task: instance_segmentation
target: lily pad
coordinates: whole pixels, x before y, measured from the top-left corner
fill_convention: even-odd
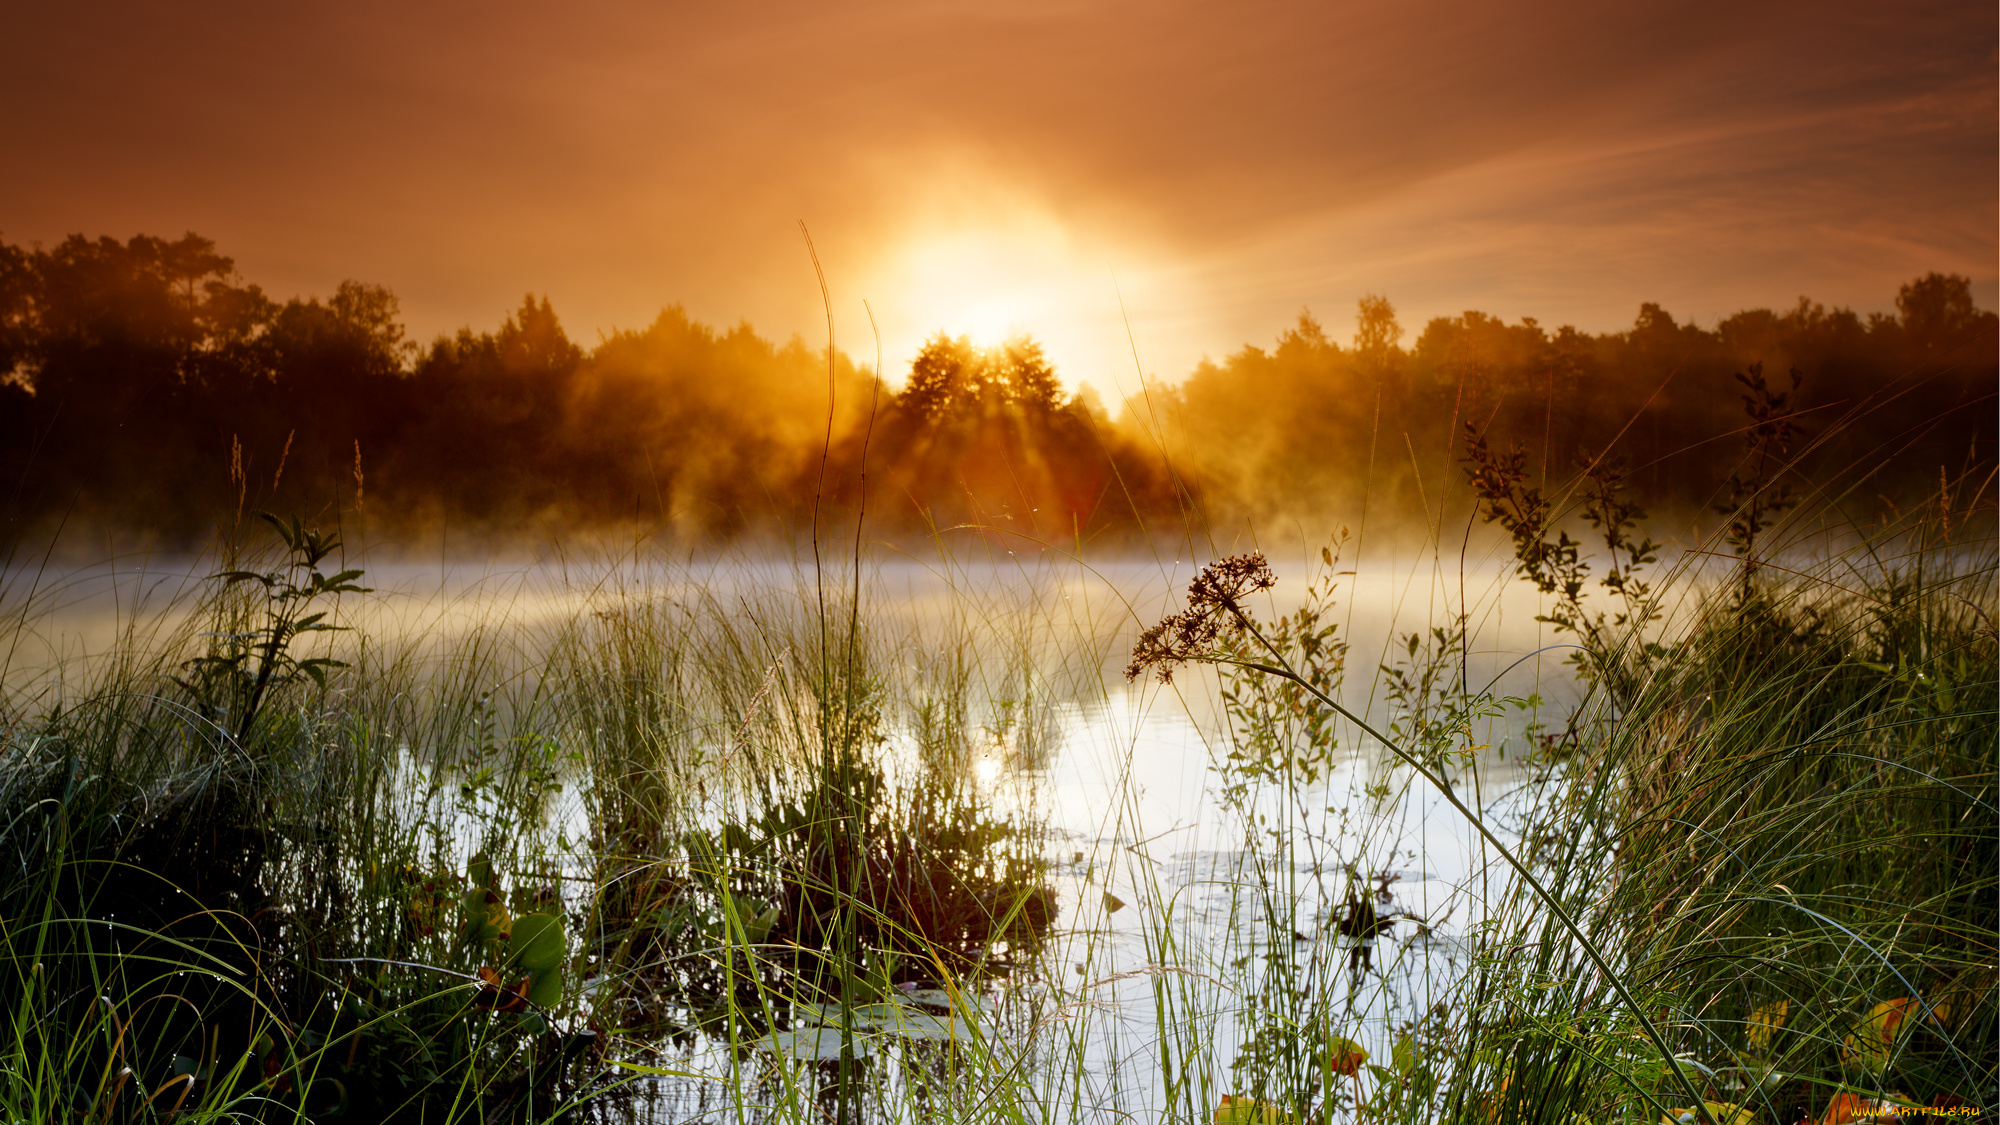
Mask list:
[[[978,1036],[976,1025],[959,1015],[945,1015],[928,1011],[914,1005],[892,1002],[854,1006],[849,1012],[849,1025],[857,1034],[882,1035],[921,1041],[971,1041]],[[841,1024],[842,1012],[837,1004],[800,1004],[793,1009],[800,1020],[837,1032]]]
[[[553,974],[566,958],[567,946],[562,919],[552,914],[537,913],[525,915],[514,921],[510,942],[510,951],[514,962],[524,969],[539,976],[545,973]]]
[[[837,1028],[812,1027],[783,1032],[774,1032],[758,1044],[779,1055],[811,1061],[838,1061],[842,1052],[842,1034]],[[864,1057],[870,1053],[870,1048],[865,1039],[858,1036],[853,1039],[853,1053],[855,1057]]]

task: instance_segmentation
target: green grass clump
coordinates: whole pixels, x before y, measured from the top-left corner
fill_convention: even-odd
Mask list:
[[[1894,1107],[1994,1107],[2000,1100],[1995,1001],[2000,850],[1994,766],[2000,738],[1994,541],[1962,512],[1952,535],[1942,513],[1856,542],[1820,564],[1748,554],[1721,584],[1684,570],[1657,587],[1695,605],[1660,624],[1660,600],[1635,574],[1657,548],[1629,539],[1630,511],[1604,516],[1601,495],[1585,511],[1616,551],[1615,620],[1586,610],[1580,544],[1553,535],[1548,506],[1504,510],[1526,578],[1558,601],[1539,620],[1581,642],[1572,661],[1587,694],[1559,734],[1537,732],[1524,779],[1483,805],[1459,795],[1494,719],[1535,703],[1478,690],[1462,677],[1465,635],[1448,625],[1408,639],[1409,661],[1381,668],[1388,721],[1375,725],[1339,699],[1348,651],[1330,624],[1330,586],[1312,585],[1299,611],[1262,624],[1245,601],[1275,583],[1259,555],[1212,564],[1190,588],[1189,607],[1142,635],[1129,675],[1193,662],[1221,665],[1230,739],[1217,759],[1221,794],[1238,809],[1246,846],[1230,902],[1242,915],[1235,959],[1218,962],[1242,1034],[1222,1112],[1248,1119],[1495,1122],[1841,1120]],[[1399,1023],[1393,994],[1362,1002],[1361,964],[1392,926],[1367,899],[1388,826],[1359,813],[1390,795],[1397,772],[1422,775],[1512,869],[1474,896],[1464,965],[1440,996],[1412,988]],[[1339,807],[1317,808],[1338,740],[1381,743],[1392,768]],[[1184,1020],[1202,1004],[1182,986],[1163,1005]],[[1428,949],[1405,965],[1413,982],[1438,968]]]
[[[542,628],[489,618],[379,640],[333,623],[369,620],[378,601],[338,559],[338,539],[274,519],[283,541],[269,558],[226,564],[195,606],[177,605],[154,630],[131,628],[111,655],[9,683],[0,753],[0,850],[13,870],[0,887],[0,1003],[12,1035],[0,1058],[0,1120],[532,1121],[574,1119],[590,1104],[614,1104],[636,1078],[664,1077],[730,1097],[755,1117],[813,1116],[824,1074],[786,1071],[758,1049],[795,1032],[836,1040],[832,1107],[847,1117],[865,1090],[887,1086],[956,1098],[982,1049],[970,1017],[912,1011],[900,1023],[874,1011],[913,978],[966,1002],[1034,953],[1053,916],[1032,827],[988,812],[976,790],[939,761],[906,769],[893,745],[911,728],[858,613],[774,586],[725,601],[695,582],[586,588],[579,609]],[[967,714],[970,675],[930,696],[935,709]],[[724,1046],[698,1068],[684,1055],[699,1042]]]
[[[1993,905],[2000,860],[1996,823],[1995,588],[1991,556],[1931,548],[1876,565],[1770,583],[1711,608],[1592,751],[1585,768],[1617,782],[1578,793],[1584,803],[1563,813],[1605,847],[1606,905],[1634,975],[1677,997],[1688,1050],[1705,1060],[1725,1086],[1755,1090],[1774,1115],[1801,1104],[1817,1111],[1839,1086],[1900,1095],[1925,1105],[1950,1096],[1989,1102],[1995,1085],[1994,966],[2000,947]]]
[[[1991,541],[1944,541],[1932,524],[1855,546],[1811,569],[1762,567],[1756,580],[1711,587],[1700,607],[1638,656],[1639,644],[1590,658],[1601,668],[1622,661],[1621,691],[1602,690],[1578,716],[1566,755],[1545,763],[1520,830],[1526,859],[1577,916],[1660,1026],[1720,1119],[1739,1109],[1764,1123],[1820,1118],[1843,1105],[1992,1106],[1996,1103],[1995,972],[2000,936],[1993,904],[2000,858],[1995,778],[2000,712],[1996,707],[1995,570]],[[1662,1080],[1663,1060],[1637,1042],[1629,1014],[1608,1003],[1606,980],[1529,895],[1519,891],[1495,906],[1481,966],[1468,981],[1466,1028],[1493,1079],[1492,1120],[1657,1120],[1659,1104],[1688,1108]]]

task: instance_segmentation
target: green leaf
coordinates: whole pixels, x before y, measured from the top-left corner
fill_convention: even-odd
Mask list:
[[[279,535],[290,548],[296,549],[298,544],[298,538],[292,527],[279,517],[271,513],[258,510],[257,515],[272,525]],[[296,515],[292,520],[296,524]]]
[[[460,941],[467,945],[483,947],[497,940],[507,918],[506,906],[486,887],[476,885],[464,893],[461,902],[461,918]]]
[[[330,1076],[320,1076],[311,1081],[305,1105],[308,1111],[318,1119],[335,1118],[344,1115],[348,1106],[348,1093],[344,1084]]]
[[[1392,1062],[1395,1069],[1406,1075],[1411,1073],[1416,1067],[1420,1056],[1417,1044],[1412,1034],[1406,1032],[1396,1043],[1392,1049]]]
[[[746,941],[750,944],[761,944],[767,940],[779,917],[780,910],[779,906],[771,906],[746,922],[744,928]]]
[[[529,974],[530,984],[527,994],[528,1002],[540,1008],[553,1008],[561,1001],[563,993],[561,972],[559,968],[533,971]]]
[[[643,1075],[697,1079],[707,1079],[713,1076],[690,1071],[652,1066],[607,1057],[604,1061],[611,1066]]]
[[[515,919],[510,940],[511,956],[516,963],[534,975],[553,973],[567,957],[567,943],[562,919],[549,913],[531,913]]]

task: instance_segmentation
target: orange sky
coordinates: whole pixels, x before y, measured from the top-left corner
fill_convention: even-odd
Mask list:
[[[680,301],[701,319],[824,340],[817,291],[795,222],[809,223],[830,277],[842,346],[866,363],[874,353],[861,300],[875,307],[892,376],[929,330],[1034,330],[1066,374],[1112,394],[1135,381],[1119,292],[1146,370],[1177,379],[1201,356],[1269,340],[1308,305],[1344,340],[1360,293],[1386,293],[1408,327],[1469,308],[1604,331],[1627,326],[1643,299],[1704,322],[1749,305],[1786,305],[1802,293],[1864,311],[1889,308],[1898,284],[1929,269],[1969,274],[1984,305],[1994,304],[2000,186],[1994,3],[1333,2],[1329,3],[368,3],[9,5],[0,10],[0,239],[49,243],[67,234],[204,233],[274,296],[326,292],[348,276],[392,286],[419,339],[465,324],[490,329],[530,290],[546,294],[582,343]]]

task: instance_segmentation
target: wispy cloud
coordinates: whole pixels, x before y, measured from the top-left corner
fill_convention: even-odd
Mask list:
[[[320,290],[355,274],[395,286],[420,333],[493,320],[527,289],[549,292],[572,325],[638,325],[672,300],[711,320],[752,319],[769,332],[811,331],[817,298],[792,224],[807,219],[834,274],[848,341],[864,338],[863,295],[893,324],[892,359],[938,321],[940,255],[963,252],[962,300],[1021,304],[1073,375],[1129,360],[1113,277],[1160,373],[1177,375],[1199,355],[1268,336],[1307,303],[1336,326],[1362,290],[1386,292],[1414,318],[1471,307],[1608,329],[1649,299],[1701,317],[1808,293],[1831,302],[1884,308],[1902,279],[1931,268],[1995,279],[1996,17],[1991,4],[1569,3],[1024,3],[438,5],[19,7],[0,17],[11,60],[0,79],[0,142],[27,173],[0,179],[0,230],[13,241],[91,232],[202,230],[273,286]],[[1011,297],[1042,277],[1048,309]]]

